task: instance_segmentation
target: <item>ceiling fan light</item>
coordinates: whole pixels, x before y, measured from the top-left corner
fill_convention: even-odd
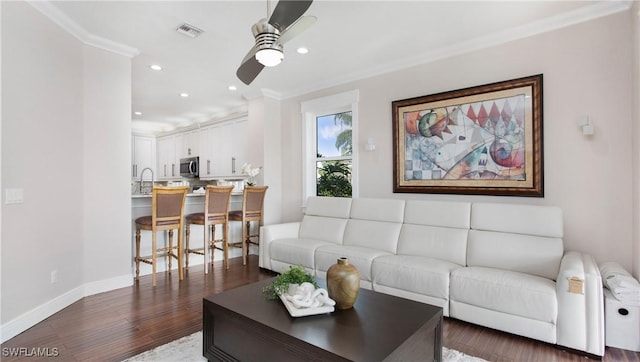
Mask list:
[[[284,58],[284,54],[281,50],[274,48],[266,48],[258,51],[255,55],[256,60],[266,67],[272,67],[277,65],[281,63]]]

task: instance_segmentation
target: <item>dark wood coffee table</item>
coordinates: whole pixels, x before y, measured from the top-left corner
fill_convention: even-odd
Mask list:
[[[311,360],[326,361],[330,360],[375,361],[390,360],[415,361],[440,361],[442,345],[442,308],[401,298],[362,289],[353,308],[348,310],[337,310],[333,313],[295,318],[290,316],[281,300],[267,301],[262,291],[263,287],[271,283],[273,279],[268,279],[221,293],[203,299],[203,355],[210,360],[237,361],[280,361]]]

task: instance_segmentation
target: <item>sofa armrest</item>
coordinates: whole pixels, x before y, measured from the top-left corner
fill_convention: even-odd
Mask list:
[[[558,276],[556,280],[556,290],[558,301],[557,334],[557,344],[600,356],[604,356],[604,303],[601,274],[594,258],[590,255],[573,251],[565,253],[562,259]]]
[[[259,267],[272,270],[270,253],[269,252],[269,245],[271,241],[284,238],[296,238],[299,234],[300,222],[290,222],[292,223],[287,223],[268,225],[262,226],[260,230],[259,253]]]

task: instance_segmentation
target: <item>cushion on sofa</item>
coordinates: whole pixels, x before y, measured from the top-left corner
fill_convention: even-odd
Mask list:
[[[389,253],[396,253],[397,245],[400,232],[402,227],[402,223],[397,223],[363,220],[356,220],[352,219],[348,221],[343,240],[343,245],[347,246],[356,246],[380,250]]]
[[[350,218],[353,219],[378,221],[398,223],[402,223],[404,216],[405,200],[385,199],[361,198],[354,198],[351,204],[351,209]]]
[[[531,274],[554,280],[558,275],[560,264],[563,254],[563,246],[562,239],[510,233],[470,230],[467,249],[467,265],[502,269]]]
[[[450,289],[450,300],[460,302],[478,307],[551,323],[555,323],[558,309],[555,283],[548,279],[527,274],[490,268],[476,267],[454,269],[451,274]]]
[[[417,256],[405,255],[392,255],[390,256],[380,256],[373,261],[372,270],[372,277],[375,285],[381,285],[447,300],[449,299],[449,276],[452,271],[462,266],[446,261],[436,259]]]
[[[405,204],[404,221],[405,224],[412,224],[447,227],[451,228],[470,229],[470,224],[471,203],[466,202],[432,201],[426,200],[406,200]]]
[[[479,230],[494,231],[542,236],[556,238],[563,238],[563,220],[562,211],[559,207],[545,206],[481,203],[473,203],[471,211],[471,229]]]
[[[305,211],[305,215],[310,215],[349,219],[352,198],[328,197],[322,197],[312,196],[307,199],[307,203]]]
[[[354,265],[359,271],[361,280],[367,281],[371,281],[371,265],[374,259],[381,256],[390,255],[389,253],[375,249],[365,247],[338,245],[329,244],[318,247],[315,253],[315,261],[316,271],[321,273],[317,275],[322,276],[332,265],[337,263],[337,259],[343,257],[347,257],[350,264]]]
[[[400,234],[396,254],[421,256],[443,260],[463,266],[466,266],[466,256],[468,229],[460,229],[445,227],[439,227],[409,224],[404,224]]]
[[[286,238],[273,241],[269,244],[270,250],[270,254],[272,261],[279,261],[291,265],[300,265],[309,269],[313,270],[315,265],[315,251],[319,246],[331,244],[329,242],[317,239],[301,238]],[[281,272],[279,269],[275,271]]]
[[[449,300],[449,315],[454,318],[498,330],[546,342],[555,344],[557,340],[556,325],[557,324],[515,315],[495,309],[489,309],[472,305],[454,300]]]
[[[300,225],[299,233],[299,237],[305,239],[314,239],[327,241],[338,244],[341,243],[344,236],[344,232],[347,224],[347,219],[309,215],[305,215]]]

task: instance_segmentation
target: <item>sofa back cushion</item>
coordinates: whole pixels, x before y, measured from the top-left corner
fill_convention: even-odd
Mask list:
[[[466,255],[468,231],[470,223],[470,216],[471,204],[466,202],[451,202],[420,200],[406,200],[405,207],[404,223],[398,242],[397,254],[424,256],[447,261],[461,265],[466,265]]]
[[[434,201],[424,200],[407,200],[405,204],[404,224],[410,224],[435,226],[464,229],[470,229],[471,203],[465,202]]]
[[[342,241],[349,216],[351,207],[351,198],[320,197],[309,197],[303,219],[300,226],[299,238],[322,240],[340,244]]]
[[[303,239],[312,239],[326,241],[341,245],[347,223],[347,219],[336,218],[305,215],[301,223],[299,233],[299,237]]]
[[[361,198],[352,198],[350,217],[352,219],[379,221],[397,223],[402,223],[404,216],[405,200],[387,199]]]
[[[467,251],[467,266],[473,266],[488,267],[525,273],[539,276],[555,280],[558,274],[560,263],[563,253],[563,246],[562,239],[556,238],[550,238],[519,234],[470,230]]]
[[[351,211],[352,198],[332,197],[324,197],[312,196],[307,199],[307,203],[305,211],[305,215],[321,216],[348,219]]]
[[[563,217],[561,208],[550,206],[521,205],[505,204],[479,203],[473,203],[471,211],[471,228],[475,230],[481,230],[513,233],[542,236],[546,237],[559,238],[563,238]]]
[[[352,200],[350,217],[345,232],[343,242],[344,245],[365,247],[395,253],[397,248],[398,239],[402,225],[405,204],[404,200],[382,199],[357,198]]]
[[[398,244],[397,255],[408,255],[423,256],[448,261],[462,266],[466,266],[466,260],[468,229],[463,229],[406,224],[402,228]]]
[[[562,238],[562,213],[559,208],[553,207],[525,205],[491,204],[478,203],[472,205],[471,224],[468,241],[467,254],[467,266],[475,266],[490,267],[536,275],[554,280],[557,276],[561,260],[564,250]]]

